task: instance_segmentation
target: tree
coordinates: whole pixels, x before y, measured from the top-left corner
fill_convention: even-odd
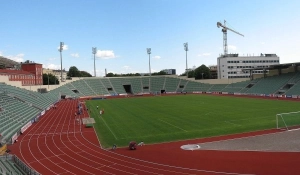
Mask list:
[[[110,72],[111,73],[107,73],[106,77],[114,77],[114,74]]]
[[[85,71],[80,71],[82,77],[91,77],[93,76],[89,73]]]
[[[48,85],[48,77],[49,79],[49,85],[59,84],[59,82],[57,78],[52,74],[43,74],[43,85]]]
[[[190,70],[188,73],[188,78],[194,78],[195,76],[195,70]]]
[[[209,79],[210,77],[210,71],[208,67],[203,64],[202,65],[195,69],[195,79]]]
[[[78,67],[72,66],[69,68],[69,73],[68,71],[67,76],[72,77],[81,77],[81,72],[76,68]]]

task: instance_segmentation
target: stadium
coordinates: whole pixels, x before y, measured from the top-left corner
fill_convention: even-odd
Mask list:
[[[298,174],[299,146],[298,140],[299,112],[298,113],[300,94],[299,90],[300,82],[299,65],[294,63],[289,65],[278,65],[271,69],[282,68],[282,74],[227,84],[213,84],[192,80],[185,77],[169,76],[153,76],[110,78],[73,78],[57,88],[45,93],[40,93],[11,85],[7,78],[2,76],[1,91],[1,139],[2,145],[1,168],[2,174]],[[145,146],[135,146],[136,150],[128,150],[129,142],[141,142],[145,142]],[[112,146],[116,144],[117,148],[112,150]]]
[[[95,1],[48,0],[44,1],[1,1],[0,64],[0,175],[163,175],[300,175],[300,109],[300,68],[298,43],[300,19],[299,7],[300,1],[287,2],[279,1],[233,1],[165,0]]]

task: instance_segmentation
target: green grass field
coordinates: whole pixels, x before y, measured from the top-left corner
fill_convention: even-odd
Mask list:
[[[299,111],[299,102],[273,100],[227,97],[223,96],[201,95],[182,95],[178,96],[163,96],[139,98],[129,98],[85,101],[91,117],[95,118],[96,124],[94,125],[98,136],[103,147],[110,147],[114,144],[121,146],[127,146],[130,141],[135,141],[139,142],[143,140],[146,144],[207,137],[260,130],[267,129],[276,128],[276,114],[286,112]],[[105,114],[100,117],[99,111],[96,107],[97,105],[105,110]]]

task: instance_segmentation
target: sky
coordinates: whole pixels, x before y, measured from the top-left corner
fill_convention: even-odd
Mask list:
[[[164,69],[176,69],[176,74],[182,74],[186,67],[186,53],[182,44],[188,42],[187,60],[189,69],[204,64],[208,66],[217,64],[217,57],[223,53],[223,34],[216,24],[225,20],[228,27],[244,35],[244,37],[229,31],[227,35],[228,45],[228,53],[237,53],[241,56],[274,53],[280,57],[280,63],[300,62],[300,31],[300,1],[296,0],[155,0],[28,0],[18,0],[12,1],[0,0],[1,7],[0,24],[0,55],[19,62],[28,60],[43,64],[43,68],[56,69],[61,69],[60,54],[58,50],[60,42],[64,42],[64,49],[62,53],[62,68],[68,71],[71,66],[76,66],[79,70],[86,71],[94,76],[94,56],[92,52],[92,47],[97,47],[96,61],[96,76],[104,76],[105,69],[109,72],[121,74],[130,73],[149,73],[149,56],[145,48],[151,48],[150,60],[151,72],[157,72]]]

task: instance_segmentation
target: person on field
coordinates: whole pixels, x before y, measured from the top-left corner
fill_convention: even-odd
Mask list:
[[[97,110],[99,108],[97,104]]]
[[[116,146],[118,145],[114,144],[113,143],[112,150],[114,150],[118,147]]]

